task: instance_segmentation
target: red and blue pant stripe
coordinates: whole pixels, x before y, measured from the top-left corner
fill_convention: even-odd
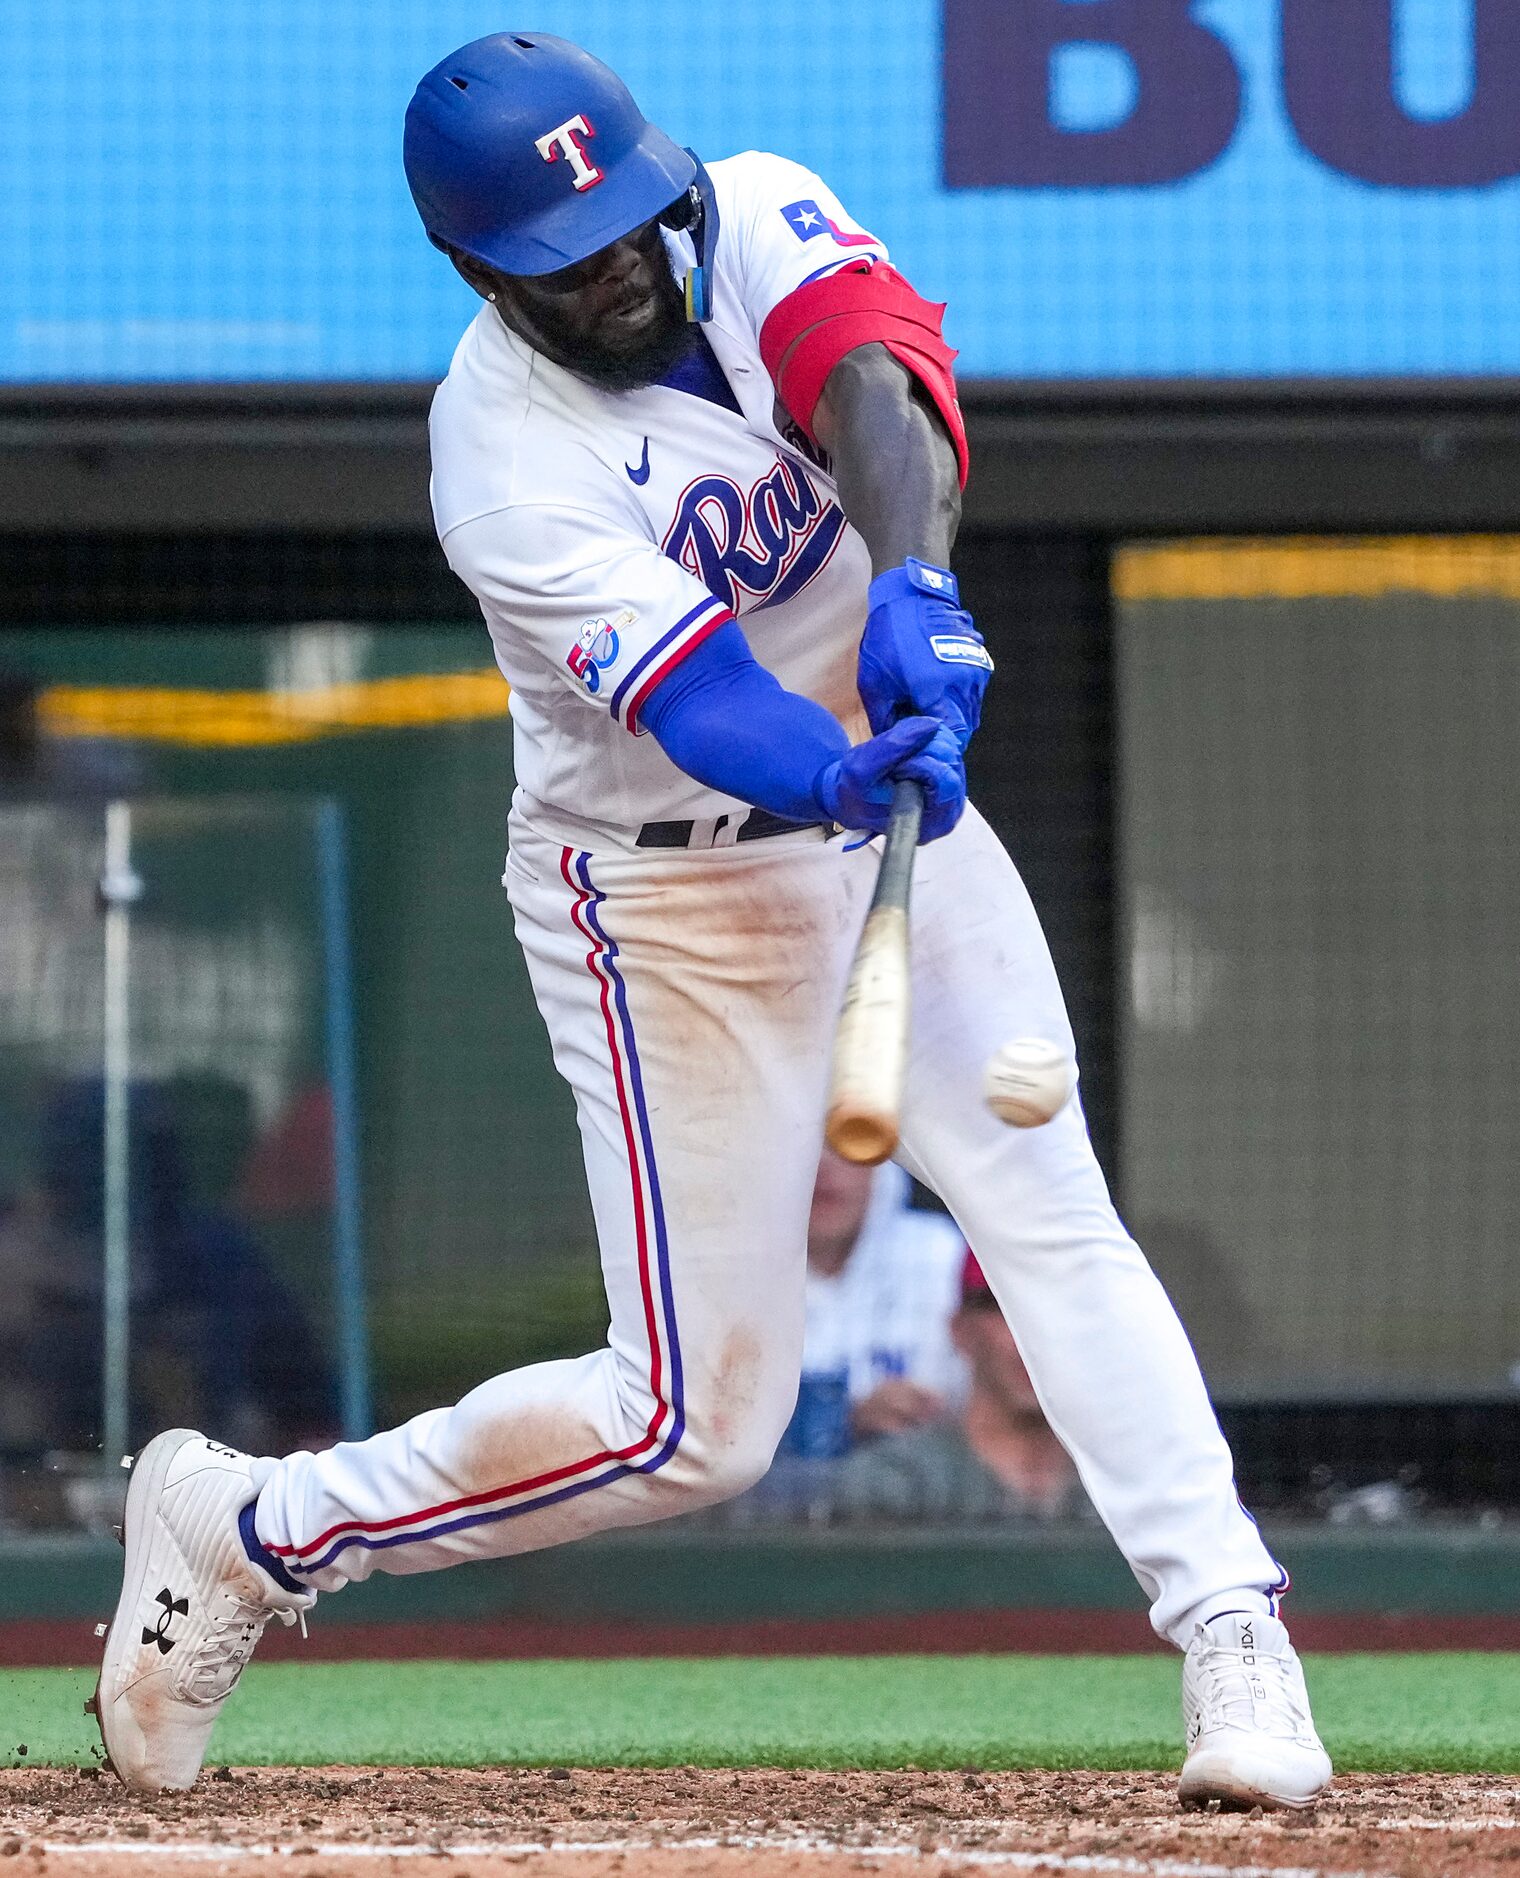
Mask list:
[[[560,872],[574,899],[569,917],[588,945],[585,965],[596,981],[629,1171],[639,1283],[650,1356],[651,1416],[640,1438],[623,1448],[604,1450],[537,1475],[383,1520],[338,1522],[305,1545],[269,1547],[293,1573],[313,1573],[327,1568],[340,1553],[355,1546],[373,1551],[435,1540],[464,1530],[516,1517],[583,1495],[629,1474],[658,1472],[674,1455],[685,1431],[684,1386],[667,1227],[639,1057],[617,945],[605,929],[601,912],[606,896],[591,881],[589,854],[563,849]]]

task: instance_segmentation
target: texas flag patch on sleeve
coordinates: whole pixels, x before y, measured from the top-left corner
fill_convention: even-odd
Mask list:
[[[874,236],[863,232],[853,233],[842,229],[823,211],[815,200],[803,199],[783,207],[781,213],[800,241],[807,242],[819,235],[829,235],[835,243],[845,248],[875,247],[879,245]]]

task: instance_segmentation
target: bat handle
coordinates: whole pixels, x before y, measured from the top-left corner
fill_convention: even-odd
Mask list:
[[[919,840],[924,804],[923,786],[915,780],[905,779],[895,783],[892,808],[885,837],[881,863],[870,908],[888,905],[907,909],[915,854]]]

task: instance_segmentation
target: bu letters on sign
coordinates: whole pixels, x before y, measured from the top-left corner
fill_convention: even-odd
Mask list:
[[[944,0],[944,181],[949,188],[1133,186],[1177,181],[1209,166],[1231,145],[1243,111],[1241,70],[1224,35],[1195,16],[1198,0]],[[1471,93],[1459,109],[1440,119],[1415,117],[1401,103],[1395,81],[1395,0],[1280,0],[1284,106],[1302,148],[1334,170],[1364,183],[1399,188],[1460,188],[1487,185],[1520,175],[1520,13],[1515,0],[1472,0]],[[1116,48],[1131,68],[1132,100],[1122,120],[1098,128],[1072,129],[1053,118],[1051,84],[1052,60],[1066,46]]]

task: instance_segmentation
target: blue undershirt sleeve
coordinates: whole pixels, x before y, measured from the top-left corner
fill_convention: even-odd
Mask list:
[[[788,818],[807,822],[828,818],[813,789],[821,771],[848,752],[851,742],[833,716],[819,705],[787,690],[756,661],[738,624],[729,621],[712,634],[666,676],[640,707],[639,720],[681,770],[707,786]]]

